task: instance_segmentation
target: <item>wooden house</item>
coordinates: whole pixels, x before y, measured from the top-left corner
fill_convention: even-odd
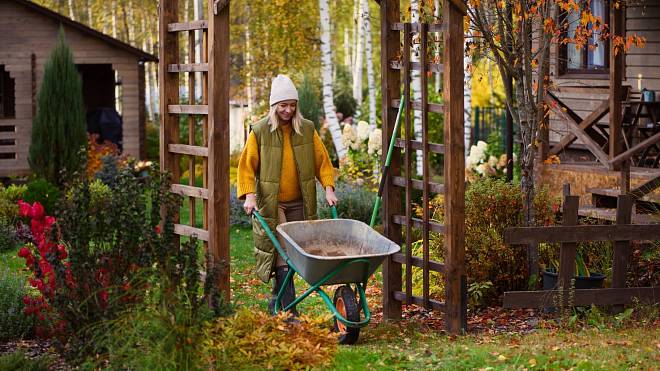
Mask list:
[[[30,170],[27,159],[31,136],[32,121],[37,109],[37,96],[43,76],[44,66],[57,40],[59,28],[63,27],[67,42],[73,53],[74,59],[82,78],[85,105],[88,112],[100,107],[118,108],[123,122],[123,153],[138,158],[145,158],[144,63],[158,61],[154,56],[27,0],[0,0],[0,177],[29,174]]]
[[[552,108],[549,122],[542,134],[545,140],[540,152],[540,160],[546,160],[554,154],[562,160],[560,164],[539,163],[538,179],[560,194],[564,182],[570,183],[573,193],[581,196],[581,214],[614,220],[613,196],[620,193],[633,192],[639,200],[660,202],[660,195],[657,189],[660,185],[660,33],[660,0],[629,1],[625,8],[614,9],[607,0],[591,0],[590,5],[594,14],[601,16],[615,35],[637,35],[645,37],[646,45],[642,48],[633,47],[626,53],[613,54],[611,42],[594,41],[598,47],[577,48],[573,45],[554,45],[551,49],[551,75],[556,85],[546,98]],[[643,88],[655,93],[655,102],[643,102],[651,99],[652,94],[640,95]],[[647,217],[639,216],[636,221],[647,221]]]

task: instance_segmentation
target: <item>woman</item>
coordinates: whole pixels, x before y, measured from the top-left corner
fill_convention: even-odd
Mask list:
[[[253,124],[252,129],[242,153],[238,167],[238,199],[245,199],[244,208],[249,215],[255,209],[263,216],[271,230],[275,231],[276,225],[290,221],[317,219],[316,190],[316,178],[320,181],[326,192],[326,199],[329,205],[336,205],[337,201],[334,191],[334,170],[326,150],[311,121],[304,119],[297,108],[298,92],[289,77],[279,74],[272,82],[270,97],[270,111],[268,116]],[[273,275],[275,279],[268,311],[274,313],[275,300],[288,272],[288,266],[276,250],[258,221],[254,218],[253,225],[257,276],[267,283]],[[281,299],[280,308],[287,306],[295,299],[294,282],[290,280]],[[297,316],[297,311],[293,307],[291,313]],[[280,244],[284,245],[280,237]]]

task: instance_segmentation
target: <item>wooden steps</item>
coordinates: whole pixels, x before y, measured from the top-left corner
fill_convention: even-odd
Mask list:
[[[615,198],[620,194],[620,190],[616,189],[604,188],[587,188],[586,190],[587,192],[597,196]],[[660,203],[660,196],[652,193],[648,193],[650,194],[645,195],[638,200],[646,202]]]
[[[584,217],[589,217],[594,218],[600,220],[604,220],[613,222],[616,221],[616,208],[606,208],[591,206],[581,206],[578,211],[578,215]],[[660,223],[660,215],[644,214],[640,214],[633,211],[632,218],[632,224],[655,224]]]

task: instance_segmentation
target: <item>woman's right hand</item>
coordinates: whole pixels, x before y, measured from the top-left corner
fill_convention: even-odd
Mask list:
[[[244,208],[245,212],[249,215],[251,215],[253,210],[256,210],[256,195],[253,193],[248,193],[247,195],[246,193],[246,198],[244,204]]]

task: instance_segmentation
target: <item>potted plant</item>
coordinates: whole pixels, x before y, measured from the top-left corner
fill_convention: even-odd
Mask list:
[[[576,252],[575,271],[575,278],[574,289],[587,289],[602,288],[606,276],[602,273],[591,272],[585,262],[582,249],[578,248]],[[558,280],[559,259],[554,257],[549,259],[551,268],[542,270],[543,284],[543,290],[552,290],[557,288]]]

